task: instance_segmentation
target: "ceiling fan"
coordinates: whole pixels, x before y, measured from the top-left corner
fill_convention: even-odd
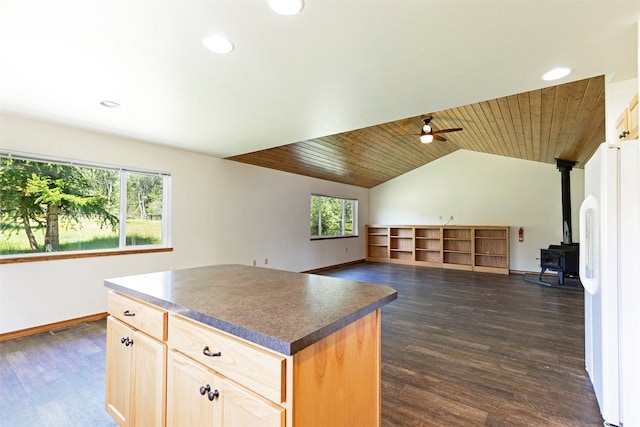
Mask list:
[[[421,142],[426,144],[431,143],[434,139],[440,141],[446,141],[447,139],[439,135],[441,133],[447,133],[451,132],[462,131],[462,128],[453,128],[437,130],[433,130],[429,124],[432,118],[433,117],[429,116],[422,119],[424,124],[419,135]]]

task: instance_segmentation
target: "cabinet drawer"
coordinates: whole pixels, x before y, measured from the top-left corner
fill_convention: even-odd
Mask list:
[[[167,337],[167,312],[160,308],[125,296],[110,290],[108,294],[108,309],[109,313],[118,319],[134,328],[142,331],[160,341],[166,341]]]
[[[173,314],[169,318],[168,346],[184,354],[232,380],[278,404],[285,402],[285,391],[286,361],[285,357],[234,338],[229,335],[210,327]],[[207,357],[204,353],[212,355]]]

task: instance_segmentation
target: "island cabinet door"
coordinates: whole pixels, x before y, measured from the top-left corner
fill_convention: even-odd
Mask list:
[[[221,424],[220,417],[221,411],[215,409],[219,402],[217,398],[219,394],[217,379],[212,371],[174,351],[169,351],[167,370],[167,427],[197,426],[202,427],[217,426]]]
[[[284,427],[286,423],[285,418],[285,409],[238,385],[232,381],[218,375],[218,384],[220,385],[219,408],[222,412],[221,417],[221,427],[228,427],[245,426],[260,427]]]
[[[132,413],[133,426],[141,427],[152,426],[164,427],[165,423],[166,361],[167,357],[166,345],[138,331],[134,331],[134,344],[132,344],[134,362],[132,398],[133,414]]]
[[[285,409],[267,400],[200,364],[175,351],[169,351],[167,370],[167,427],[179,426],[224,427],[236,427],[240,426],[255,427],[285,427]]]
[[[130,345],[124,345],[133,339],[133,330],[110,316],[107,319],[106,379],[106,385],[105,408],[107,412],[120,426],[131,426],[131,420],[130,415],[131,409],[131,378],[133,359]]]
[[[165,397],[166,345],[124,324],[110,316],[107,321],[107,355],[106,410],[120,426],[127,427],[139,426],[150,427],[160,427],[165,425]]]

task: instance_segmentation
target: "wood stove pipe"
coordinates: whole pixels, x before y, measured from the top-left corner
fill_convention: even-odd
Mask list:
[[[577,162],[568,160],[556,159],[557,167],[561,174],[562,204],[563,230],[563,244],[572,244],[572,229],[571,206],[570,174],[573,167]]]

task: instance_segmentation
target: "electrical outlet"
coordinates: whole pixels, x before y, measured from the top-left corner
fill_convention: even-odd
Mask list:
[[[253,260],[253,266],[256,266],[256,260]]]
[[[439,219],[442,220],[443,218],[442,214],[441,216],[440,214]]]
[[[345,252],[348,253],[348,248],[349,247],[345,248]]]
[[[264,264],[267,265],[268,265],[268,260],[266,257],[264,260]]]
[[[450,217],[450,220],[453,220],[454,218],[454,217],[452,214]]]

